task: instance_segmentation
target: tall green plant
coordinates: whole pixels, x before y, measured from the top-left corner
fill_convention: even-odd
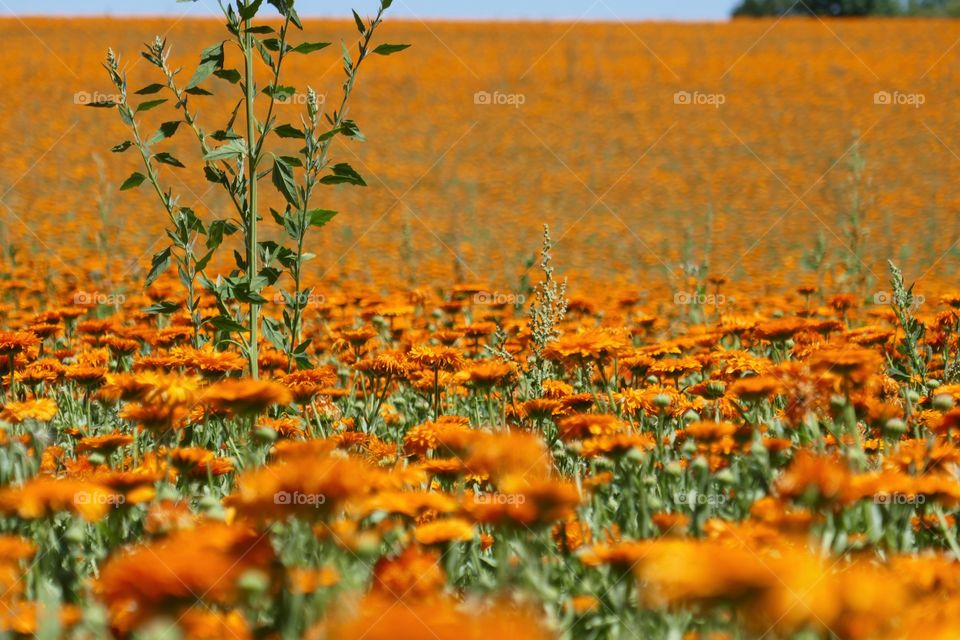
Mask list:
[[[304,281],[304,263],[311,257],[305,250],[308,232],[329,222],[336,212],[314,206],[316,186],[346,184],[366,186],[364,179],[347,163],[332,163],[329,150],[337,136],[364,141],[358,125],[346,115],[361,65],[371,54],[392,55],[410,45],[381,44],[373,49],[372,38],[392,0],[381,0],[375,17],[366,21],[353,11],[353,18],[360,34],[354,55],[344,42],[341,55],[345,74],[340,101],[334,111],[322,114],[319,97],[312,87],[306,91],[306,111],[298,125],[280,122],[274,109],[298,93],[295,87],[282,84],[284,64],[292,54],[309,55],[326,48],[331,43],[305,41],[294,45],[289,38],[293,29],[304,30],[292,0],[268,0],[283,20],[278,28],[257,22],[264,0],[237,1],[221,5],[230,37],[203,50],[198,67],[184,86],[177,80],[183,69],[170,67],[167,40],[159,37],[141,53],[160,72],[162,80],[129,93],[127,78],[115,54],[109,50],[105,66],[118,93],[114,98],[95,102],[90,107],[116,107],[132,138],[113,147],[115,153],[137,148],[145,172],[135,171],[120,187],[125,191],[149,182],[170,219],[169,245],[154,256],[146,282],[148,286],[174,263],[187,295],[186,308],[192,323],[195,346],[207,342],[205,331],[211,330],[217,346],[236,343],[247,356],[251,377],[257,377],[261,325],[266,339],[288,356],[288,368],[309,366],[308,341],[302,340],[303,313],[313,296]],[[179,197],[162,182],[160,168],[185,169],[185,163],[157,146],[174,136],[184,123],[197,139],[204,178],[222,189],[232,204],[235,217],[204,222],[191,208],[179,206]],[[215,95],[208,87],[213,76],[236,87],[238,101],[225,125],[211,132],[199,124],[195,99]],[[284,210],[270,209],[271,219],[281,228],[281,241],[261,239],[261,183],[269,176],[269,185],[283,198]],[[234,251],[236,270],[212,278],[206,271],[224,239],[240,231],[243,237],[243,252]],[[155,133],[147,137],[142,115],[172,100],[178,118],[161,123]],[[281,322],[261,314],[264,288],[278,285],[284,309]],[[200,287],[215,295],[218,313],[208,318],[200,310]],[[172,314],[181,308],[175,301],[161,301],[148,310],[156,314]],[[227,46],[237,48],[243,71],[227,67]],[[258,87],[258,59],[266,67],[267,85]],[[303,144],[295,155],[285,154],[282,148],[292,140]],[[266,105],[263,120],[256,115],[262,102]]]

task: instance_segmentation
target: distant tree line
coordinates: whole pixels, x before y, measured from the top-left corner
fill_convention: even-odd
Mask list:
[[[960,0],[743,0],[733,11],[734,17],[747,16],[773,16],[796,15],[838,16],[927,16],[956,17],[960,16]]]

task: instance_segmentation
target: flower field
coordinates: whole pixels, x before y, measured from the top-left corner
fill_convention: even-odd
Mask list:
[[[242,3],[222,20],[0,20],[7,90],[0,99],[0,531],[0,632],[7,638],[457,638],[732,638],[955,638],[960,627],[960,291],[958,267],[958,23],[932,20],[746,20],[723,24],[515,24],[391,21],[386,0],[375,16],[340,22],[302,20],[281,1]]]

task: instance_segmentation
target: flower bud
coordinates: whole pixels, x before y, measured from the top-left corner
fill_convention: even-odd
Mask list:
[[[936,394],[932,400],[932,407],[939,411],[947,411],[953,408],[955,404],[954,398],[948,394]]]
[[[896,418],[892,418],[885,423],[884,427],[884,431],[891,435],[901,435],[907,431],[907,424],[902,419]]]

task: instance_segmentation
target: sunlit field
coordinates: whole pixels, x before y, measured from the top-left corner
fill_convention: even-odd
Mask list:
[[[0,629],[6,638],[596,638],[599,639],[955,638],[960,627],[960,285],[960,118],[960,23],[946,20],[739,20],[727,23],[484,23],[354,19],[332,22],[278,16],[278,0],[223,27],[227,19],[0,19],[5,91],[0,92],[0,550]]]

